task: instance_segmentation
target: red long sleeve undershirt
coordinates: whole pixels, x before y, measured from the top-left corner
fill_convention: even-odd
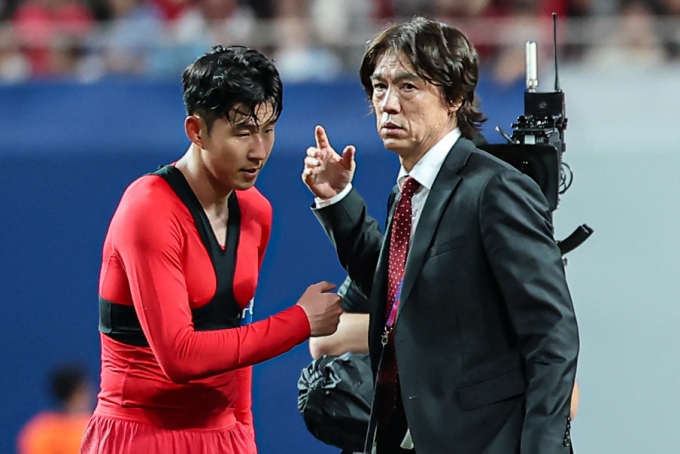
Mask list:
[[[218,411],[213,406],[233,407],[239,419],[252,426],[250,407],[251,365],[268,360],[289,350],[309,337],[310,327],[304,311],[297,305],[264,320],[240,327],[210,331],[194,331],[191,310],[209,302],[215,294],[216,276],[208,254],[202,243],[191,214],[164,180],[157,176],[145,176],[133,183],[125,193],[113,218],[105,242],[100,284],[100,296],[114,303],[133,305],[150,348],[124,345],[103,335],[101,400],[111,403],[184,411]],[[237,193],[241,214],[241,224],[232,292],[241,307],[245,307],[254,296],[259,270],[269,237],[272,217],[270,204],[255,188]],[[218,393],[219,398],[205,399],[206,388]]]

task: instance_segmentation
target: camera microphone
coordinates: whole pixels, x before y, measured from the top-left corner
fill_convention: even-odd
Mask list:
[[[537,49],[536,42],[532,41],[527,41],[525,46],[526,66],[526,86],[527,90],[534,93],[538,85],[537,66]]]

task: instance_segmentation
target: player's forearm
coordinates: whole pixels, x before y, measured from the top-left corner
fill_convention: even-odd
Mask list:
[[[174,336],[168,336],[168,342],[150,341],[162,369],[171,381],[178,383],[182,383],[257,364],[283,354],[308,339],[310,335],[310,326],[306,315],[301,307],[295,306],[264,320],[242,327],[210,331],[195,331],[190,327]]]
[[[368,338],[369,314],[359,314],[345,313],[341,315],[337,331],[333,335],[322,337],[310,338],[310,352],[313,358],[317,358],[323,355],[340,355],[347,352],[358,353],[364,353],[368,352]]]

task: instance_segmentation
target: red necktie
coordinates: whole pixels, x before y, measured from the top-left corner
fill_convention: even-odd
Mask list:
[[[419,186],[419,183],[411,177],[407,177],[402,187],[400,197],[397,203],[393,217],[388,260],[389,265],[388,272],[387,309],[389,318],[391,307],[393,303],[398,307],[399,301],[395,301],[395,297],[402,281],[404,274],[412,226],[412,198]]]
[[[393,215],[389,248],[388,265],[388,282],[386,310],[387,314],[386,332],[388,336],[384,349],[379,378],[379,384],[381,388],[380,409],[380,421],[388,422],[396,409],[398,394],[398,373],[396,357],[394,346],[394,325],[400,302],[401,285],[404,275],[412,227],[412,197],[420,185],[413,178],[407,177],[401,189],[401,194]]]

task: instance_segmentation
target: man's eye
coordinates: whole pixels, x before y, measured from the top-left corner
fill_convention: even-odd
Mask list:
[[[250,135],[250,133],[248,132],[242,132],[237,134],[238,137],[249,137]]]
[[[386,89],[386,88],[385,84],[379,83],[377,83],[373,85],[373,89],[377,91],[382,91]]]
[[[403,88],[407,90],[413,90],[417,88],[416,86],[410,83],[407,83],[403,85]]]

